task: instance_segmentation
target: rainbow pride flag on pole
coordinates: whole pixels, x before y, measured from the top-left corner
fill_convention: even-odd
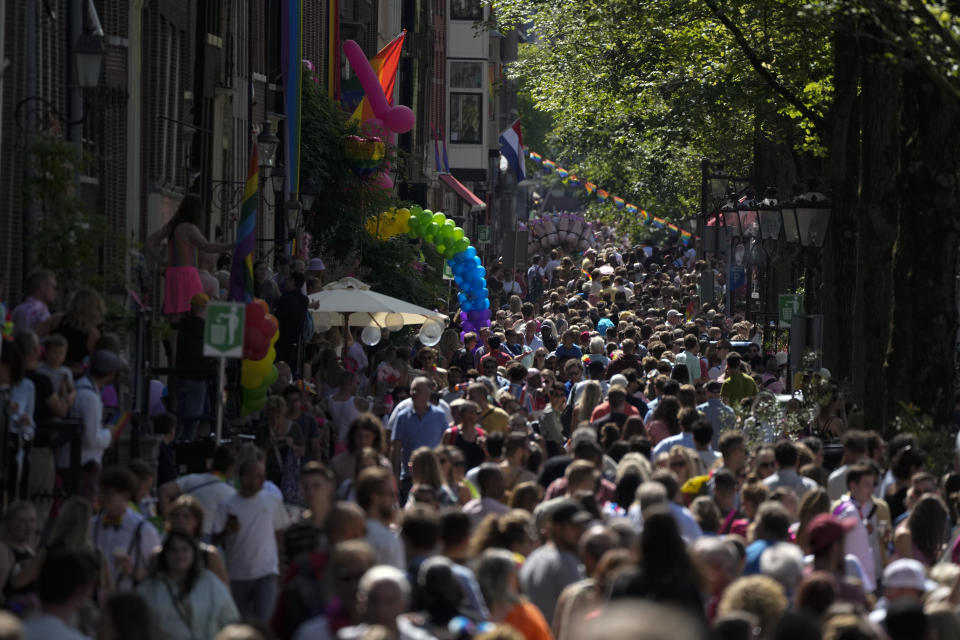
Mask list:
[[[584,187],[588,194],[593,195],[595,192],[597,188],[596,184],[592,183],[588,181],[584,183]]]
[[[580,186],[580,182],[579,178],[575,175],[570,175],[568,181],[569,185],[575,187]]]
[[[542,162],[542,168],[545,173],[550,173],[556,166],[555,162],[545,158]]]
[[[237,231],[237,243],[234,253],[231,269],[229,296],[231,300],[241,302],[252,302],[254,289],[253,270],[253,257],[255,245],[258,191],[258,147],[255,142],[252,148],[248,172]]]
[[[634,205],[628,203],[625,205],[625,209],[628,213],[632,214],[636,214],[638,212],[638,208]]]
[[[654,226],[659,229],[663,229],[666,225],[666,221],[660,218],[654,216],[652,219],[653,223]]]
[[[569,174],[569,173],[565,168],[561,167],[557,167],[556,171],[558,175],[562,178],[566,178]]]
[[[530,152],[529,151],[528,156],[530,160],[536,163],[541,163],[542,161],[542,156],[539,154],[535,152]]]
[[[370,65],[377,76],[383,89],[388,105],[393,106],[394,88],[403,44],[406,33],[405,29],[401,34],[381,49],[375,57],[370,60]],[[365,95],[351,117],[362,122],[375,117],[373,110],[368,98]]]
[[[602,203],[606,201],[610,193],[602,189],[597,189],[597,200]]]
[[[624,199],[616,196],[614,196],[613,201],[617,209],[623,209],[625,205],[625,203]]]

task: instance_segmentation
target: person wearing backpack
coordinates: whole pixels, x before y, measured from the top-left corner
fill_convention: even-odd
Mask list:
[[[160,537],[154,526],[129,506],[137,486],[137,479],[127,467],[115,467],[105,470],[100,479],[100,493],[102,510],[93,520],[93,543],[106,558],[114,585],[119,590],[130,589],[148,576],[148,566],[153,550],[160,545]]]

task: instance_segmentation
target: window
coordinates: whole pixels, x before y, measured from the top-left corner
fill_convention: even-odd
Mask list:
[[[482,115],[483,93],[450,92],[450,129],[449,134],[451,143],[468,144],[480,144],[482,140]]]
[[[478,21],[483,19],[483,11],[480,0],[451,0],[451,9],[450,20],[463,20]]]
[[[456,89],[482,89],[482,63],[478,62],[456,61],[452,61],[450,69],[450,87]]]

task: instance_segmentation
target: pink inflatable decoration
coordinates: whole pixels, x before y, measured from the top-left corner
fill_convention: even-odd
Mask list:
[[[374,113],[375,117],[365,121],[362,125],[363,135],[382,137],[388,144],[395,145],[397,135],[410,131],[415,123],[415,115],[409,107],[401,105],[390,107],[380,82],[361,48],[355,41],[347,40],[343,44],[344,54],[356,74]],[[385,170],[379,173],[376,179],[378,184],[385,189],[392,189],[393,183],[389,175],[389,163]]]

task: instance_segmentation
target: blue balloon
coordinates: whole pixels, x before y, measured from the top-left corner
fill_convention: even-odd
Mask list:
[[[480,309],[489,309],[490,305],[489,300],[485,298],[481,302]]]
[[[467,257],[471,258],[476,257],[477,253],[476,254],[476,250],[473,246],[469,246],[464,252],[467,256]]]
[[[481,266],[476,269],[476,273],[477,273],[479,278],[482,279],[486,276],[486,271],[484,267]]]
[[[481,291],[480,293],[481,297],[486,298],[490,297],[489,296],[489,292],[488,290],[485,286]]]

